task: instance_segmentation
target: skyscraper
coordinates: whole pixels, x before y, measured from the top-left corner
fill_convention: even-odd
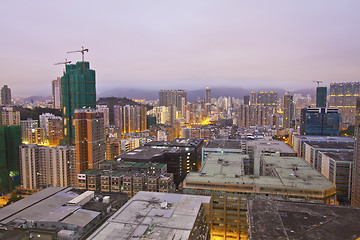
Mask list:
[[[94,168],[97,169],[99,164],[100,163],[105,160],[105,150],[104,127],[104,118],[102,113],[94,109],[76,109],[75,112],[74,124],[75,126],[75,139],[77,158],[77,173],[80,173],[85,170]]]
[[[326,107],[327,91],[327,87],[317,87],[316,96],[316,107],[321,107],[325,108]]]
[[[61,85],[61,79],[59,76],[57,79],[52,81],[52,92],[53,108],[57,109],[61,109],[62,100]]]
[[[290,128],[292,124],[291,124],[294,119],[294,107],[293,96],[288,93],[286,93],[283,97],[283,128]]]
[[[270,92],[259,92],[257,95],[257,104],[259,105],[263,105],[268,106],[277,107],[278,97],[278,96],[277,92],[272,91]]]
[[[355,134],[354,153],[353,164],[354,164],[352,176],[352,184],[351,201],[351,205],[359,207],[360,205],[360,98],[358,97],[356,101],[356,117]]]
[[[341,113],[342,118],[342,122],[350,123],[350,124],[354,125],[355,123],[356,102],[356,98],[360,95],[360,82],[348,82],[346,83],[330,83],[330,98],[329,107],[334,108],[338,108]]]
[[[159,93],[159,106],[167,106],[165,107],[174,106],[175,104],[177,112],[182,110],[182,105],[184,101],[182,100],[184,97],[185,101],[185,105],[187,101],[187,94],[185,90],[160,90]]]
[[[75,130],[73,124],[74,115],[75,109],[88,108],[96,109],[96,99],[95,76],[95,71],[89,68],[89,62],[77,62],[76,64],[72,64],[66,65],[66,71],[61,79],[62,103],[63,110],[64,132],[64,143],[69,144],[73,144],[75,139]]]
[[[210,113],[211,111],[211,90],[208,86],[206,89],[205,96],[205,108],[207,113]]]
[[[12,89],[8,88],[8,85],[4,85],[1,90],[1,104],[4,105],[10,105],[11,103],[11,90]]]

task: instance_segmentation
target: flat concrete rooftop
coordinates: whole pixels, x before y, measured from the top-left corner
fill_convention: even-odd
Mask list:
[[[322,152],[322,154],[329,156],[329,157],[338,162],[353,162],[353,157],[354,153],[352,152]]]
[[[349,239],[347,240],[360,238],[360,208],[341,206],[289,202],[265,200],[261,199],[248,200],[249,240],[256,240],[271,239],[278,240],[282,239],[305,240],[312,240],[325,239],[330,240]]]
[[[73,188],[57,187],[51,187],[43,190],[25,198],[14,203],[10,205],[0,209],[0,223],[8,223],[17,218],[36,221],[48,214],[56,208],[59,207],[79,195],[71,190]]]
[[[222,139],[224,140],[218,139],[220,140],[212,140],[207,142],[206,146],[203,147],[208,148],[215,148],[232,149],[240,149],[241,151],[241,141],[237,140],[230,140]]]
[[[242,163],[244,158],[249,158],[248,155],[241,155],[230,153],[226,154],[216,153],[210,153],[206,159],[202,167],[199,172],[190,172],[186,177],[184,181],[185,185],[189,182],[220,183],[233,184],[243,184],[261,186],[284,187],[310,189],[315,189],[324,190],[335,186],[332,183],[322,175],[311,167],[303,158],[297,157],[289,157],[263,156],[263,165],[267,165],[267,168],[272,169],[272,174],[264,176],[260,176],[256,177],[243,174],[243,167]],[[221,163],[218,159],[222,159]],[[225,165],[224,162],[228,162]]]
[[[353,150],[354,148],[354,143],[346,143],[340,142],[342,143],[330,142],[307,142],[309,143],[304,143],[314,148],[319,149],[340,149]]]
[[[210,203],[211,197],[190,195],[152,192],[139,192],[132,198],[88,238],[98,240],[105,239],[109,240],[114,239],[162,239],[166,240],[179,239],[188,239],[195,222],[198,213],[202,203]],[[166,202],[167,207],[162,209],[161,204]]]
[[[277,151],[281,153],[296,154],[296,151],[293,149],[288,145],[285,142],[272,140],[255,140],[253,141],[249,141],[247,142],[247,146],[250,146],[255,147],[260,151],[268,151],[275,152]]]
[[[348,137],[332,136],[321,136],[303,135],[294,135],[294,139],[299,139],[305,141],[330,141],[347,142],[354,142],[354,140],[352,137]]]

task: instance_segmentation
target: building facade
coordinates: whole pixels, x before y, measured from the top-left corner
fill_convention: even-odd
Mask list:
[[[330,98],[329,107],[334,108],[338,108],[341,113],[342,117],[342,122],[348,123],[353,125],[355,124],[356,102],[356,98],[359,97],[360,91],[360,82],[343,82],[339,83],[330,83]]]
[[[61,83],[61,79],[59,76],[57,79],[52,81],[52,94],[53,108],[58,109],[62,109],[62,100]]]
[[[339,128],[341,120],[340,110],[336,108],[303,108],[301,111],[301,116],[300,135],[311,135],[334,136],[339,136]]]
[[[51,186],[57,187],[76,186],[77,182],[76,163],[76,151],[74,146],[60,146],[52,147],[33,144],[20,145],[20,163],[21,183],[23,188],[28,190],[37,189],[44,187]]]
[[[283,97],[283,128],[289,128],[293,127],[294,113],[294,105],[293,96],[288,93],[286,93]]]
[[[105,145],[104,122],[103,113],[98,111],[94,109],[76,109],[75,112],[74,122],[75,128],[75,141],[77,156],[77,174],[87,169],[97,168],[101,162],[105,160]]]

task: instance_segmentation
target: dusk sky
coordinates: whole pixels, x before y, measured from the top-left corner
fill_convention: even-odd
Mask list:
[[[265,87],[283,88],[289,90],[316,87],[314,80],[322,80],[327,87],[331,82],[360,81],[360,1],[332,0],[303,1],[298,0],[284,1],[268,0],[234,1],[192,0],[172,1],[138,0],[118,1],[15,1],[0,1],[1,16],[0,73],[1,85],[8,84],[12,91],[13,96],[51,95],[51,80],[62,75],[63,66],[53,64],[64,61],[65,57],[74,62],[81,60],[81,54],[67,54],[66,51],[77,50],[82,46],[89,48],[89,52],[85,54],[85,58],[96,72],[97,89],[98,93],[114,88],[135,88],[164,89],[179,88],[188,90],[209,87],[239,87],[251,89]]]

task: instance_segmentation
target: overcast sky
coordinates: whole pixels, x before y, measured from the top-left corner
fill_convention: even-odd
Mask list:
[[[73,1],[25,0],[21,1],[1,0],[0,5],[0,83],[9,85],[14,96],[51,95],[51,81],[62,74],[63,66],[52,64],[63,61],[65,57],[73,61],[81,61],[81,54],[69,54],[65,52],[79,49],[83,46],[90,49],[85,58],[96,72],[97,89],[100,93],[112,88],[139,88],[162,89],[170,88],[195,89],[220,86],[249,88],[274,87],[288,90],[315,87],[313,80],[323,80],[326,87],[332,82],[360,80],[360,1],[305,0],[277,1],[204,0],[158,1],[154,0],[102,1]]]

